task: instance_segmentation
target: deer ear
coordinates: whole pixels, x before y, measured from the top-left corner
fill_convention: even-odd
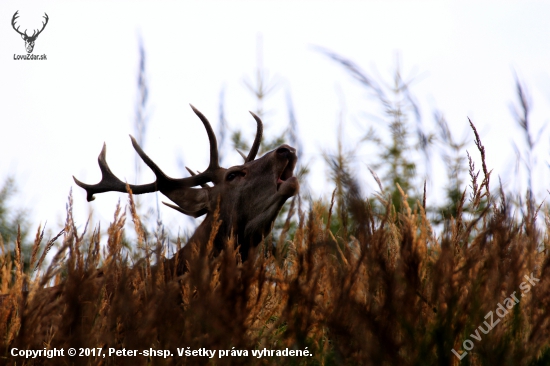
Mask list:
[[[25,39],[26,38],[24,34],[21,34],[21,37],[24,41]]]
[[[164,194],[177,205],[173,205],[165,202],[162,203],[189,216],[195,217],[199,217],[207,213],[209,209],[209,189],[205,188],[198,189],[190,188],[181,189],[165,192],[161,192]]]

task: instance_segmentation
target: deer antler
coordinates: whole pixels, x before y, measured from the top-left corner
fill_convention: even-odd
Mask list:
[[[102,175],[101,181],[97,184],[91,185],[82,182],[73,176],[75,183],[86,190],[87,194],[87,199],[89,202],[95,200],[94,194],[112,191],[126,192],[126,184],[123,182],[113,174],[108,165],[106,159],[106,145],[105,143],[98,158],[98,162]],[[150,184],[137,186],[135,185],[130,185],[132,192],[136,194],[147,193],[156,191],[156,186],[155,182]]]
[[[201,183],[194,184],[194,186],[201,184],[207,183],[209,180],[215,184],[217,183],[215,173],[220,167],[218,157],[217,140],[214,132],[209,122],[203,114],[190,104],[191,107],[195,113],[203,123],[207,133],[209,139],[210,147],[210,162],[207,170],[199,174],[192,176],[193,177],[207,176],[210,179]]]
[[[261,119],[256,115],[252,112],[250,112],[250,113],[256,121],[257,123],[257,130],[255,139],[247,157],[246,158],[244,163],[249,162],[254,160],[258,152],[261,143],[263,132],[263,125]]]
[[[210,147],[210,160],[208,168],[203,172],[196,174],[189,170],[191,176],[186,178],[176,179],[170,177],[165,174],[142,149],[134,138],[130,135],[131,141],[134,148],[138,154],[154,173],[156,177],[155,182],[141,185],[128,185],[134,194],[140,194],[160,191],[172,199],[177,198],[180,194],[184,194],[184,189],[199,186],[203,188],[208,188],[206,183],[211,182],[215,185],[219,183],[222,175],[219,172],[226,169],[219,167],[217,142],[215,134],[209,122],[204,115],[193,106],[189,105],[202,122],[204,126],[208,136]],[[112,191],[127,193],[127,185],[114,175],[107,164],[106,157],[106,145],[104,144],[103,148],[98,158],[98,162],[102,175],[101,181],[97,184],[91,185],[81,182],[73,176],[75,183],[86,190],[87,194],[87,200],[91,201],[95,199],[94,194]],[[263,126],[261,121],[257,116],[252,113],[257,123],[257,132],[253,145],[245,162],[249,162],[255,159],[261,141],[263,130]]]
[[[45,18],[45,22],[43,22],[43,26],[41,30],[36,33],[37,30],[34,30],[32,35],[31,38],[33,37],[37,37],[44,29],[48,22],[49,18],[47,14],[48,13],[43,13],[46,14],[42,17]]]
[[[187,178],[178,179],[174,179],[166,175],[144,152],[134,138],[130,135],[133,147],[141,158],[153,171],[156,177],[156,181],[152,183],[140,185],[128,185],[134,194],[152,193],[151,192],[193,187],[199,185],[203,185],[209,182],[217,183],[216,173],[219,169],[217,143],[215,135],[209,122],[197,109],[191,106],[193,110],[201,120],[207,132],[210,144],[210,163],[207,169],[203,172]],[[75,183],[87,191],[87,200],[91,201],[95,199],[94,194],[111,191],[126,192],[126,184],[123,182],[112,173],[106,161],[106,145],[104,144],[103,148],[98,158],[98,162],[102,175],[101,181],[97,184],[91,185],[81,182],[73,176]]]
[[[11,23],[14,30],[18,33],[23,36],[26,36],[26,33],[23,33],[19,31],[19,25],[16,29],[15,25],[16,19],[19,18],[18,11],[16,11],[13,16],[12,18],[12,22]]]
[[[12,26],[16,32],[23,36],[27,38],[36,38],[44,29],[48,22],[49,18],[47,14],[48,13],[44,13],[45,22],[43,22],[43,26],[41,30],[34,30],[32,36],[28,36],[25,29],[25,32],[23,33],[19,31],[20,26],[19,25],[16,29],[15,25],[16,19],[19,18],[18,11],[16,11],[12,18]]]

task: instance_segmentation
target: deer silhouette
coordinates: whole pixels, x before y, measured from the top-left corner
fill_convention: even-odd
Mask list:
[[[150,184],[134,185],[124,183],[111,172],[106,160],[106,148],[105,143],[99,156],[98,161],[102,176],[101,182],[93,185],[86,184],[73,177],[77,185],[86,190],[88,202],[94,200],[94,194],[112,191],[127,193],[127,185],[134,195],[159,191],[176,204],[162,202],[166,205],[182,213],[193,217],[206,216],[187,243],[175,257],[179,258],[176,270],[177,276],[187,271],[185,258],[189,257],[190,242],[204,247],[208,241],[214,224],[214,212],[218,212],[220,224],[213,242],[213,250],[218,254],[231,236],[239,246],[242,261],[246,260],[250,249],[257,246],[271,231],[274,221],[284,203],[299,191],[299,183],[293,173],[297,160],[296,149],[284,144],[256,159],[263,133],[263,125],[261,119],[250,111],[257,124],[256,137],[248,155],[241,154],[244,159],[244,164],[225,168],[219,166],[217,142],[216,137],[210,124],[203,114],[191,105],[192,109],[202,122],[206,130],[210,145],[210,160],[208,168],[199,174],[189,169],[190,177],[177,179],[168,177],[144,152],[134,138],[130,136],[134,148],[141,158],[155,174],[156,180]]]
[[[39,30],[35,29],[30,37],[27,33],[27,29],[23,32],[19,31],[19,25],[16,29],[16,19],[19,18],[18,11],[16,11],[12,18],[11,24],[14,30],[21,35],[22,38],[25,42],[25,47],[28,54],[32,53],[34,48],[35,42],[39,34],[43,31],[47,24],[49,19],[48,14],[44,13],[45,22],[41,23],[43,24],[42,29]]]

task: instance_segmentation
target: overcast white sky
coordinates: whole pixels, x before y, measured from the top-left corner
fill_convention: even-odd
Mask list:
[[[268,136],[281,131],[288,125],[284,94],[290,91],[304,146],[303,157],[314,169],[309,183],[316,197],[331,191],[320,150],[335,147],[338,117],[344,105],[345,142],[353,147],[369,125],[378,126],[361,115],[378,112],[374,104],[366,102],[366,93],[337,65],[312,47],[322,46],[354,61],[366,71],[391,81],[398,54],[404,75],[419,75],[412,91],[419,102],[426,127],[433,129],[433,109],[442,110],[457,137],[468,136],[467,116],[477,125],[487,149],[488,163],[509,187],[515,186],[513,140],[523,147],[523,139],[509,111],[509,103],[515,100],[514,70],[527,85],[534,107],[532,117],[533,131],[538,131],[548,120],[550,100],[550,28],[548,24],[550,5],[539,2],[399,2],[391,1],[355,2],[327,1],[133,2],[28,2],[4,1],[0,3],[0,179],[13,175],[21,190],[14,203],[31,209],[33,225],[47,220],[56,230],[62,221],[69,188],[73,187],[76,217],[82,224],[91,207],[105,228],[119,198],[127,199],[118,193],[100,194],[92,204],[86,202],[84,192],[73,183],[72,174],[90,184],[100,180],[97,156],[106,141],[110,168],[121,178],[134,182],[134,152],[127,134],[134,133],[133,120],[137,95],[138,33],[142,38],[147,54],[150,118],[144,149],[170,176],[182,176],[177,164],[179,155],[192,169],[203,170],[208,160],[207,137],[201,124],[187,104],[192,103],[206,115],[217,130],[219,95],[224,86],[226,115],[230,127],[245,129],[251,142],[255,125],[247,111],[255,109],[255,102],[243,85],[243,77],[253,77],[256,61],[258,35],[263,38],[263,65],[283,86],[265,105],[277,112],[266,119]],[[37,40],[33,54],[47,54],[47,61],[14,61],[14,54],[25,54],[24,43],[11,26],[11,17],[19,9],[21,29],[39,27],[44,11],[50,16],[48,25]],[[537,191],[543,193],[547,190],[548,133],[540,140]],[[171,226],[185,225],[186,218],[164,206],[161,214]],[[434,166],[429,187],[438,192],[444,183],[436,178],[445,174],[441,162]],[[366,152],[358,157],[363,174],[375,159]],[[240,164],[240,156],[226,149],[225,164]],[[148,183],[153,177],[144,165],[141,183]],[[374,184],[365,177],[365,193],[373,192]],[[473,143],[467,149],[478,158]]]

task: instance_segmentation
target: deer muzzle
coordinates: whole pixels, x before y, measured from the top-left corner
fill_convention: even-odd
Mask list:
[[[297,178],[293,174],[294,169],[297,161],[296,149],[293,148],[285,144],[278,147],[275,151],[276,158],[282,162],[283,167],[276,181],[278,195],[288,198],[295,195],[299,189],[299,184]]]

